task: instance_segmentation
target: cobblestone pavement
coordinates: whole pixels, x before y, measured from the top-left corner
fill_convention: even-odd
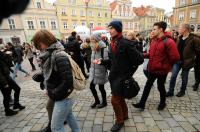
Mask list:
[[[147,102],[145,111],[142,112],[137,109],[133,108],[131,104],[139,101],[145,84],[146,80],[142,72],[142,67],[140,67],[134,76],[140,85],[141,86],[141,90],[138,96],[131,100],[127,100],[128,104],[129,112],[129,119],[125,122],[125,126],[120,132],[133,132],[137,131],[142,132],[146,131],[155,132],[185,132],[183,131],[191,132],[195,132],[200,131],[200,93],[192,91],[192,85],[194,82],[194,73],[190,71],[189,83],[187,89],[186,95],[180,98],[174,97],[167,99],[167,108],[162,111],[157,111],[157,106],[159,102],[159,93],[156,87],[156,83],[154,83],[154,88],[152,88],[150,95]],[[2,101],[2,96],[0,93],[0,131],[5,132],[21,132],[38,131],[45,127],[48,122],[47,113],[45,107],[47,99],[43,92],[39,87],[39,84],[32,81],[31,78],[32,77],[24,78],[20,72],[17,81],[21,87],[21,93],[20,102],[27,107],[25,110],[21,111],[15,116],[9,117],[5,117],[4,112]],[[112,107],[110,101],[110,88],[108,82],[106,85],[108,104],[107,108],[99,109],[91,109],[90,106],[93,100],[90,90],[88,86],[84,91],[77,92],[76,99],[73,109],[75,115],[82,131],[83,132],[96,132],[109,131],[114,122],[114,115]],[[179,75],[177,82],[175,93],[177,93],[180,87],[181,82]],[[166,84],[166,89],[168,89],[169,81],[169,74]],[[69,127],[65,124],[66,131],[69,132],[70,131]],[[30,70],[29,64],[25,65],[28,70]]]

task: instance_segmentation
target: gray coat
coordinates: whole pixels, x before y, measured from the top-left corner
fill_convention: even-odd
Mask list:
[[[100,65],[91,63],[90,73],[89,77],[89,81],[92,82],[92,80],[94,84],[106,84],[104,83],[108,82],[108,74],[107,70],[104,65]],[[92,51],[91,60],[91,62],[96,59],[102,58],[101,54],[101,50],[97,51]],[[103,55],[104,59],[108,59],[108,51],[106,47],[106,44],[101,41],[100,42],[99,44],[100,48],[104,48],[104,53]]]

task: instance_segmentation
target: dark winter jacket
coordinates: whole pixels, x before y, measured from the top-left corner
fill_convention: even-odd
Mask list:
[[[9,77],[10,71],[10,63],[9,65],[6,59],[5,54],[6,53],[4,53],[0,51],[0,90],[2,86],[6,86],[8,84],[7,79]]]
[[[21,64],[23,60],[23,54],[24,56],[23,51],[20,47],[14,47],[16,48],[13,47],[12,51],[13,55],[13,59],[14,63],[16,63]]]
[[[135,71],[135,67],[139,67],[137,66],[143,63],[143,55],[137,51],[134,45],[134,43],[126,39],[121,37],[122,38],[118,38],[115,42],[116,47],[117,45],[117,49],[116,53],[113,53],[110,45],[109,50],[109,60],[102,60],[102,65],[110,64],[110,68],[109,79],[111,87],[111,92],[113,95],[122,96],[122,81],[123,81],[129,78],[133,75]]]
[[[163,37],[158,39],[153,39],[151,42],[150,46],[149,53],[144,53],[144,57],[147,58],[149,58],[148,68],[149,72],[154,73],[161,75],[167,74],[171,69],[174,63],[176,63],[180,58],[178,50],[175,43],[173,39],[169,38],[168,37],[165,43],[164,43],[166,36]]]
[[[40,59],[42,60],[42,70],[45,82],[44,83],[46,88],[48,92],[48,96],[53,100],[56,101],[65,99],[71,93],[73,89],[73,80],[71,66],[67,56],[66,55],[65,51],[64,53],[64,48],[61,43],[57,42],[58,43],[53,44],[49,47],[48,47],[46,52],[45,53],[41,55]]]
[[[191,35],[190,33],[187,39],[186,39],[183,51],[183,68],[185,69],[189,69],[193,67],[195,63],[194,64],[195,60],[195,56],[198,55],[200,56],[200,37],[195,35],[191,33]],[[181,44],[179,43],[181,38],[183,37],[181,36],[180,36],[177,41],[177,47]]]

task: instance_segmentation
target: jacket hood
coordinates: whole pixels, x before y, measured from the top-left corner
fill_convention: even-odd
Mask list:
[[[164,35],[165,37],[173,39],[172,36],[171,32],[164,32]]]
[[[58,41],[57,42],[51,45],[47,48],[47,51],[60,50],[64,50],[64,46]]]

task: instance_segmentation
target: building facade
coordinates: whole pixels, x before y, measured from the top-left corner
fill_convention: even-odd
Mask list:
[[[18,43],[22,44],[24,42],[30,42],[33,36],[37,30],[42,29],[46,29],[50,31],[58,38],[60,38],[60,36],[58,22],[55,6],[52,5],[46,2],[44,1],[46,0],[31,0],[27,8],[23,14],[17,15],[12,16],[7,19],[4,19],[2,24],[0,27],[0,41],[2,38],[2,43],[12,42],[18,44]]]
[[[174,16],[173,27],[175,29],[177,29],[180,24],[183,23],[189,23],[194,30],[196,32],[200,32],[200,0],[176,0],[175,7],[173,11]]]
[[[115,8],[112,12],[112,19],[114,20],[118,20],[122,21],[123,27],[123,32],[126,33],[129,31],[134,31],[134,24],[135,26],[134,19],[134,15],[131,1],[129,0],[117,0],[117,4]]]
[[[98,26],[106,28],[108,24],[111,20],[111,11],[109,10],[109,6],[106,0],[90,0],[87,7],[86,4],[82,1],[84,0],[58,0],[53,4],[56,6],[58,19],[59,23],[59,27],[62,38],[62,39],[66,39],[77,26],[86,26],[92,30],[93,28]],[[86,13],[87,11],[87,15]]]

